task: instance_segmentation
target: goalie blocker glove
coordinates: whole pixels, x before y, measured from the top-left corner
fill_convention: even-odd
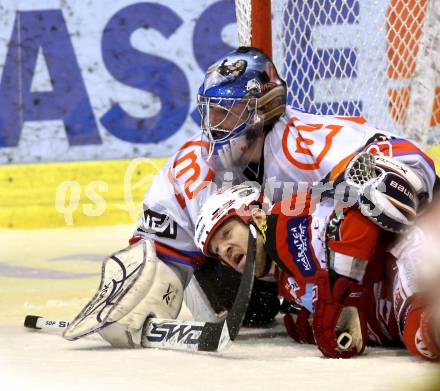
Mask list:
[[[385,230],[397,233],[403,232],[413,223],[422,203],[426,200],[427,194],[423,192],[423,184],[419,176],[406,164],[393,158],[381,155],[374,156],[367,152],[363,152],[354,157],[347,167],[345,174],[345,179],[348,185],[354,187],[358,190],[358,202],[361,213],[373,221]]]

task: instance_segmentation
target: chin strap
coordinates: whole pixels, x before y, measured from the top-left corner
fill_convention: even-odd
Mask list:
[[[266,254],[265,261],[265,265],[261,276],[260,277],[260,278],[265,276],[270,272],[272,264],[272,259],[267,255]]]
[[[271,268],[272,263],[272,259],[266,254],[264,268],[261,275],[259,278],[266,276],[269,272]],[[261,229],[260,229],[254,221],[250,221],[250,225],[254,226],[254,227],[258,233],[260,233],[263,238],[263,241],[265,244],[266,240],[266,236],[267,226],[265,223]]]

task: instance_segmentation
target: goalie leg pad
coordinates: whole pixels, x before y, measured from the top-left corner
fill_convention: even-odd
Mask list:
[[[144,278],[150,274],[143,272],[148,260],[155,257],[154,243],[148,241],[142,241],[134,245],[128,247],[111,255],[104,260],[102,266],[101,282],[97,291],[94,296],[80,312],[70,323],[63,335],[67,340],[74,340],[93,333],[101,329],[110,323],[117,321],[127,313],[132,310],[139,300],[138,297],[144,296],[150,288],[151,283]],[[126,295],[124,302],[124,309],[119,311],[113,312],[117,306]],[[150,268],[155,265],[149,265],[148,268]]]
[[[180,311],[183,299],[183,285],[178,276],[171,267],[166,264],[156,257],[154,260],[150,260],[144,269],[145,278],[140,278],[137,282],[150,284],[150,288],[145,296],[140,297],[134,294],[121,300],[113,312],[119,315],[125,312],[125,308],[132,307],[132,301],[138,301],[132,310],[127,313],[118,321],[104,328],[99,332],[101,336],[113,346],[121,348],[137,348],[142,347],[141,343],[142,337],[142,328],[147,318],[151,317],[175,319]],[[136,282],[132,288],[136,291]]]
[[[183,298],[183,285],[179,277],[171,267],[161,261],[156,255],[154,242],[150,240],[142,240],[106,258],[103,263],[101,281],[99,288],[95,295],[68,326],[63,335],[67,340],[74,340],[101,330],[101,335],[113,345],[120,347],[140,347],[142,328],[145,320],[149,315],[172,318],[176,317],[180,309]]]

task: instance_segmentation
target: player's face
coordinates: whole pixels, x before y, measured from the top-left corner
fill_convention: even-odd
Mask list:
[[[223,224],[219,228],[212,237],[209,244],[209,249],[210,253],[219,258],[225,263],[230,266],[235,270],[242,273],[244,269],[246,255],[247,251],[248,231],[248,227],[239,218],[230,218]]]
[[[244,224],[239,218],[234,217],[229,219],[219,227],[212,237],[209,243],[209,252],[226,264],[238,272],[242,273],[245,265],[246,259],[249,230],[248,225]],[[262,274],[265,267],[266,258],[264,250],[262,237],[258,233],[257,241],[256,277],[258,277]]]
[[[222,138],[226,136],[231,131],[243,124],[248,117],[248,112],[247,105],[243,103],[241,104],[236,103],[230,107],[226,108],[221,106],[212,105],[209,109],[209,122],[211,129],[212,136],[215,138]],[[217,130],[211,128],[217,128]]]

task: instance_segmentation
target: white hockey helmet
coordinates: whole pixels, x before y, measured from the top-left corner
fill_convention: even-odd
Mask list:
[[[212,194],[207,200],[199,212],[196,223],[195,232],[195,242],[197,246],[205,255],[209,256],[208,244],[212,236],[223,222],[228,218],[232,216],[238,216],[244,223],[248,224],[251,220],[252,209],[255,207],[270,207],[271,203],[256,187],[244,185],[237,185],[224,190],[220,190]]]

